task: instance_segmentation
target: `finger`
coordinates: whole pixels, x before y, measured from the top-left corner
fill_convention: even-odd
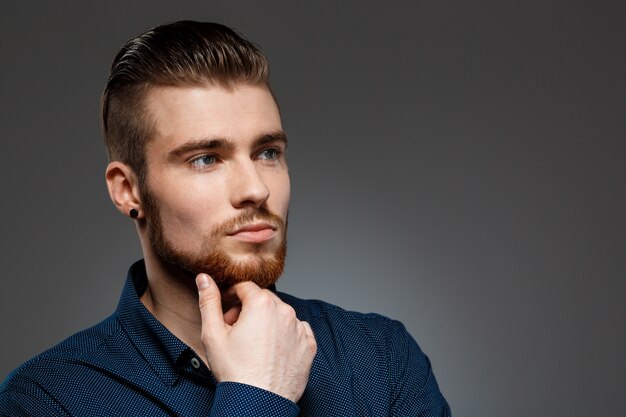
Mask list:
[[[238,283],[229,288],[228,293],[232,294],[244,304],[263,291],[259,286],[254,283],[250,281]]]
[[[232,326],[238,319],[241,312],[241,306],[242,305],[238,304],[234,306],[233,306],[228,310],[224,313],[223,318],[225,323],[228,325]]]
[[[222,310],[224,313],[233,307],[240,304],[240,301],[233,290],[229,287],[228,289],[221,289],[221,296]]]
[[[311,327],[308,322],[304,321],[301,322],[305,330],[305,331],[311,352],[314,356],[317,351],[317,342]]]
[[[302,326],[303,325],[306,335],[311,338],[315,339],[315,337],[311,327],[309,323],[305,321],[301,321]]]
[[[207,274],[201,273],[196,278],[196,282],[199,293],[199,306],[201,314],[203,332],[206,330],[211,331],[215,331],[220,329],[224,329],[224,322],[221,303],[221,297],[219,289],[211,277]]]

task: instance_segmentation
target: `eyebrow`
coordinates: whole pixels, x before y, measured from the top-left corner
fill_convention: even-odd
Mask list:
[[[187,142],[175,148],[168,153],[168,160],[174,160],[180,158],[186,154],[198,151],[217,149],[229,150],[233,150],[235,146],[234,142],[225,138],[215,138],[211,139],[200,139]],[[253,142],[253,147],[257,147],[272,142],[283,142],[286,147],[288,142],[286,133],[282,130],[278,130],[273,132],[265,134],[261,136]]]
[[[278,130],[273,132],[266,134],[257,139],[253,144],[254,148],[271,142],[282,142],[287,148],[288,142],[287,136],[285,132],[281,130]]]

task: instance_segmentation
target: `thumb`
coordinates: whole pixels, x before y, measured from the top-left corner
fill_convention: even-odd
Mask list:
[[[196,279],[196,283],[199,293],[199,307],[201,315],[202,325],[202,332],[213,333],[224,329],[224,322],[221,301],[221,295],[218,287],[209,275],[202,273],[197,275]]]

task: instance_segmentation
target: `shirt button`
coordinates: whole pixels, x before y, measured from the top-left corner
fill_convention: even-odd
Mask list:
[[[200,361],[195,357],[194,356],[191,360],[191,365],[196,369],[200,368]]]

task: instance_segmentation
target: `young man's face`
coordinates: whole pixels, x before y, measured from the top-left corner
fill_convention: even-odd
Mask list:
[[[179,266],[192,274],[207,272],[219,283],[226,285],[241,281],[253,280],[263,287],[273,283],[282,273],[286,249],[286,227],[290,188],[287,164],[285,159],[286,143],[277,106],[268,88],[263,85],[238,84],[231,89],[215,86],[185,87],[153,87],[147,95],[147,109],[155,123],[155,133],[146,146],[147,178],[143,196],[147,227],[153,251],[162,261]]]

